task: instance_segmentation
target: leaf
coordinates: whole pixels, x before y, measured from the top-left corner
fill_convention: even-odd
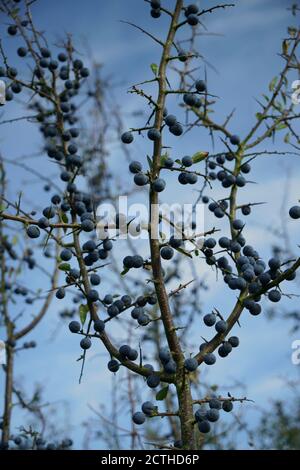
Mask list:
[[[288,53],[289,42],[286,40],[285,39],[282,43],[282,53],[283,55],[287,55]]]
[[[158,65],[154,63],[153,62],[150,66],[152,71],[155,76],[157,76],[158,70]]]
[[[62,223],[63,221],[66,225],[68,222],[68,218],[65,212],[63,212],[61,213],[61,217]]]
[[[6,210],[8,206],[4,204],[0,204],[0,213],[5,211]]]
[[[14,236],[12,239],[12,244],[15,245],[18,243],[18,237],[19,236],[15,235]]]
[[[273,91],[277,82],[278,77],[276,75],[271,81],[269,84],[269,90],[272,91]]]
[[[297,33],[297,29],[293,27],[288,27],[288,32],[290,36],[295,37]]]
[[[186,256],[190,257],[192,260],[192,255],[184,250],[180,248],[176,248],[175,247],[176,251],[180,252],[180,253],[185,255]]]
[[[58,267],[59,270],[64,271],[68,271],[72,268],[71,267],[69,263],[61,263]]]
[[[282,124],[278,124],[276,127],[277,132],[279,130],[285,129],[287,126],[285,123],[280,123]]]
[[[167,152],[161,156],[160,163],[161,166],[164,166],[165,162],[169,156],[169,155]]]
[[[256,114],[256,118],[257,120],[261,120],[261,119],[263,115],[262,113],[257,112]]]
[[[203,152],[198,152],[194,154],[192,158],[193,162],[194,163],[198,163],[204,160],[209,154],[209,152],[207,152],[201,151]]]
[[[180,159],[176,159],[175,161],[177,164],[182,165],[182,163]]]
[[[290,133],[289,132],[285,135],[284,140],[285,143],[289,143],[290,141]]]
[[[152,169],[153,164],[151,159],[147,154],[147,159],[150,170]]]
[[[14,8],[12,11],[11,9],[10,15],[14,18],[16,18],[20,11],[20,9],[21,8],[18,7]]]
[[[84,304],[81,304],[79,307],[79,315],[82,326],[83,326],[86,320],[87,314],[89,310],[89,309],[88,305]]]
[[[67,224],[68,222],[68,218],[65,212],[61,211],[59,211],[59,217],[61,222]],[[63,228],[64,233],[66,233],[68,228],[64,227]]]
[[[129,270],[129,268],[125,268],[121,273],[121,277],[122,276],[126,275]]]
[[[22,191],[20,191],[18,195],[18,200],[15,204],[17,210],[16,215],[19,215],[20,211],[20,208],[22,196]]]
[[[156,400],[161,401],[165,399],[168,393],[169,388],[168,384],[167,386],[163,388],[159,391],[157,392],[156,396]]]
[[[278,111],[283,111],[284,109],[284,108],[281,102],[277,101],[273,104],[275,104],[274,108],[276,109],[276,108],[280,110]]]
[[[284,94],[281,90],[281,97],[284,104],[286,104],[287,100],[287,98],[285,94],[285,92]]]

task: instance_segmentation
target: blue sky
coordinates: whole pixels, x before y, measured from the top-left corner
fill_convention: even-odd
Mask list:
[[[231,123],[231,132],[243,136],[254,121],[254,116],[258,109],[255,99],[267,90],[268,84],[283,64],[277,53],[292,17],[286,9],[291,2],[280,0],[244,0],[236,2],[236,7],[208,15],[205,21],[207,31],[217,34],[200,37],[198,50],[214,68],[207,67],[209,91],[219,97],[216,107],[216,117],[221,121],[236,107],[236,112]],[[39,28],[46,31],[50,42],[57,42],[68,32],[72,33],[78,50],[83,51],[82,58],[88,63],[91,59],[105,64],[105,74],[113,76],[113,81],[118,84],[113,93],[126,117],[128,127],[141,125],[138,119],[129,114],[143,105],[140,99],[126,93],[130,85],[151,78],[150,64],[159,61],[159,47],[144,35],[119,21],[123,19],[139,24],[160,37],[164,37],[167,19],[151,20],[148,6],[142,0],[100,2],[94,0],[78,1],[38,0],[33,10],[35,20]],[[107,358],[99,344],[94,346],[87,362],[84,381],[78,386],[79,365],[76,360],[80,353],[77,339],[57,328],[57,305],[54,301],[47,317],[31,337],[38,340],[38,355],[35,350],[20,353],[16,369],[18,380],[30,390],[36,382],[45,385],[45,401],[64,401],[66,411],[59,418],[70,424],[70,431],[78,449],[82,444],[82,430],[79,425],[91,415],[86,405],[106,402],[110,395],[110,377],[106,369]],[[298,337],[289,335],[290,325],[279,319],[269,323],[262,315],[257,319],[244,314],[240,331],[241,347],[224,362],[220,361],[207,373],[210,381],[219,383],[224,393],[235,379],[244,382],[248,396],[261,406],[268,406],[270,400],[283,395],[281,377],[298,378],[299,368],[291,364],[291,342]],[[257,208],[247,220],[247,239],[267,258],[271,245],[277,239],[265,228],[279,226],[283,192],[288,177],[287,208],[299,199],[299,171],[298,156],[275,157],[257,159],[251,178],[260,184],[247,186],[240,196],[240,202],[264,201],[269,204]],[[32,125],[21,122],[13,125],[0,126],[1,151],[7,158],[14,159],[31,153],[41,146],[39,135]],[[216,283],[213,275],[205,265],[197,266],[200,274],[204,273],[212,287],[203,297],[203,311],[217,307],[229,312],[235,296],[225,291],[220,281]],[[8,167],[11,198],[21,189],[28,190],[29,181],[30,195],[25,201],[34,200],[34,206],[43,207],[47,202],[47,197],[36,182],[13,167]],[[196,130],[181,139],[169,137],[168,145],[173,146],[174,156],[194,153],[199,150],[213,151],[210,139],[204,130]],[[112,148],[110,163],[118,179],[127,187],[130,183],[125,162],[118,149]],[[178,188],[173,178],[169,178],[164,200],[173,202],[175,194],[180,202],[188,202],[191,198],[184,187]],[[143,160],[148,144],[141,138],[137,138],[131,150],[133,158]],[[49,175],[53,172],[44,157],[28,160],[35,168]],[[8,55],[15,60],[16,41],[8,37],[2,27],[1,32]],[[22,108],[14,102],[5,109],[3,120],[22,115]],[[296,248],[298,232],[295,222],[286,220],[292,242]],[[282,150],[280,139],[274,144],[264,144],[259,150]],[[38,286],[42,281],[38,274],[31,274],[30,282]],[[214,222],[210,214],[205,213],[205,224],[209,228]],[[283,308],[296,307],[297,300],[283,302]],[[298,285],[289,285],[286,293],[298,293]],[[225,149],[216,137],[215,152]],[[215,200],[225,193],[216,187],[214,194]],[[84,52],[86,42],[94,55],[90,57]],[[172,112],[177,109],[176,99],[167,108]],[[201,1],[201,7],[211,6],[212,2]],[[198,75],[204,76],[204,68],[202,63]],[[115,334],[120,341],[123,333],[118,330]],[[182,276],[188,280],[190,275],[187,269]],[[0,387],[3,387],[3,374],[0,372]],[[174,2],[170,0],[163,3],[171,7]],[[251,411],[249,417],[255,422],[255,414]],[[94,442],[95,449],[101,447],[101,443]],[[20,417],[17,413],[15,424],[19,424]],[[247,444],[240,438],[240,447]],[[195,335],[195,349],[198,340]]]

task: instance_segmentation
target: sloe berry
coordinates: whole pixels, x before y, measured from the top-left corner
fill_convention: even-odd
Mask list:
[[[32,225],[27,228],[26,232],[29,238],[38,238],[40,235],[40,231],[38,227],[34,225]]]
[[[103,332],[105,328],[105,324],[102,320],[98,319],[99,320],[95,320],[94,324],[94,328],[97,332],[101,333]]]
[[[230,138],[230,143],[233,145],[238,146],[240,143],[240,138],[236,135],[232,135]]]
[[[129,144],[133,142],[134,138],[132,133],[128,131],[128,132],[123,133],[121,137],[122,142],[126,144]]]
[[[290,208],[289,213],[290,217],[294,219],[299,219],[300,217],[300,206],[294,206]]]
[[[110,371],[115,373],[116,372],[119,370],[120,365],[118,361],[113,359],[108,362],[107,366],[109,370]]]
[[[138,425],[140,425],[144,423],[146,418],[145,414],[141,412],[136,412],[132,417],[133,422]]]
[[[184,365],[186,369],[190,372],[192,372],[196,370],[198,366],[198,363],[196,358],[188,358],[184,361]]]
[[[81,330],[81,326],[79,322],[75,321],[71,321],[69,324],[69,330],[73,333],[77,333]]]
[[[86,337],[84,338],[80,341],[80,345],[82,349],[86,350],[90,348],[92,343],[91,342],[90,338]]]
[[[163,247],[162,246],[160,253],[162,258],[166,260],[170,260],[173,256],[174,255],[174,251],[171,247],[167,246]]]
[[[216,358],[214,354],[212,353],[207,353],[206,355],[205,353],[204,360],[205,364],[209,365],[213,365],[216,361]]]

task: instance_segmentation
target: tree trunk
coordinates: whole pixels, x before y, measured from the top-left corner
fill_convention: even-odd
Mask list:
[[[6,369],[5,389],[4,404],[3,424],[2,431],[2,438],[1,440],[2,444],[7,443],[9,439],[10,434],[11,416],[12,406],[13,384],[13,377],[14,355],[14,349],[9,345],[6,349],[7,358]]]
[[[183,449],[192,450],[196,450],[196,444],[194,428],[194,419],[192,398],[190,386],[190,381],[188,375],[183,367],[179,373],[176,385],[178,398],[179,410],[180,425],[181,431],[181,437]]]

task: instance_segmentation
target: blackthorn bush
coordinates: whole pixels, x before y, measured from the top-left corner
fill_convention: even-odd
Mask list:
[[[130,92],[143,98],[150,112],[146,124],[118,134],[120,142],[134,145],[146,135],[140,161],[132,160],[127,147],[125,151],[135,186],[133,191],[148,193],[149,217],[142,227],[148,234],[149,250],[142,256],[137,245],[128,243],[129,253],[122,251],[121,268],[113,255],[121,234],[129,231],[132,221],[123,221],[120,213],[116,219],[116,236],[110,236],[107,226],[99,236],[96,209],[104,201],[116,199],[110,173],[106,173],[105,162],[101,160],[100,180],[86,177],[95,170],[91,159],[102,141],[88,151],[83,144],[85,136],[80,127],[79,97],[92,98],[94,93],[91,88],[83,93],[85,83],[90,80],[91,72],[70,42],[59,51],[47,45],[42,33],[35,30],[28,10],[25,21],[18,11],[10,10],[9,2],[1,0],[1,6],[8,17],[7,30],[9,41],[17,41],[16,50],[21,63],[30,59],[29,78],[23,77],[23,71],[10,63],[1,47],[2,62],[0,76],[5,78],[7,102],[29,93],[29,109],[35,112],[33,119],[41,133],[46,158],[58,171],[57,183],[44,175],[42,179],[48,202],[40,211],[24,210],[22,198],[17,203],[7,202],[6,193],[1,196],[0,241],[4,292],[24,299],[27,306],[41,299],[21,285],[12,286],[9,263],[21,260],[30,270],[39,267],[28,239],[40,238],[35,247],[56,264],[45,299],[45,307],[26,327],[18,331],[10,317],[4,315],[7,337],[5,344],[11,371],[13,353],[18,341],[39,322],[53,297],[61,299],[72,297],[80,321],[69,321],[69,332],[80,335],[81,359],[83,365],[93,340],[102,342],[109,360],[106,368],[118,376],[125,369],[140,376],[151,390],[165,384],[156,394],[157,401],[169,399],[174,412],[170,411],[178,430],[174,444],[176,448],[193,449],[199,447],[197,428],[202,435],[210,432],[211,424],[218,421],[222,411],[230,412],[236,399],[228,395],[227,399],[211,395],[195,400],[194,395],[200,391],[195,385],[202,363],[210,366],[232,354],[239,345],[239,337],[228,335],[239,322],[245,308],[254,317],[262,313],[265,299],[277,304],[284,296],[284,281],[293,281],[300,264],[299,258],[290,260],[280,250],[265,262],[247,233],[247,224],[239,217],[251,215],[256,204],[238,197],[254,182],[246,176],[252,171],[252,162],[263,153],[255,148],[286,126],[294,139],[296,134],[292,127],[297,115],[287,103],[289,96],[289,70],[299,68],[296,52],[300,39],[297,31],[289,30],[283,53],[285,64],[275,84],[269,84],[270,96],[265,97],[251,129],[238,135],[232,133],[230,127],[231,114],[223,124],[215,121],[214,106],[216,95],[211,95],[207,76],[195,77],[197,60],[201,59],[194,46],[194,41],[201,32],[203,15],[216,9],[227,9],[231,5],[220,5],[201,12],[196,4],[185,5],[183,0],[176,0],[171,12],[158,0],[150,0],[150,15],[155,19],[165,15],[169,21],[166,39],[162,40],[137,27],[162,47],[159,63],[151,65],[152,77],[141,84],[132,86]],[[199,322],[192,322],[198,308],[191,285],[181,282],[183,257],[214,272],[235,301],[230,313],[215,309],[203,317],[204,325],[210,327],[210,339],[203,338],[197,354],[191,355],[190,326],[198,333]],[[214,222],[211,228],[201,235],[187,233],[188,227],[197,228],[196,222],[169,223],[173,232],[167,235],[161,234],[162,215],[157,218],[156,208],[173,173],[177,175],[174,181],[188,197],[195,193],[207,208]],[[192,149],[189,141],[184,155],[176,155],[176,137],[183,137],[195,127],[207,129],[214,140],[217,132],[222,151],[216,154]],[[146,401],[132,417],[132,426],[145,424],[147,418],[165,417],[152,402]],[[24,227],[26,247],[21,254],[17,253],[6,232],[8,223],[20,224]],[[114,267],[109,273],[118,272],[121,292],[105,293],[110,277],[100,276],[98,271],[110,264],[111,259]],[[10,399],[4,410],[2,448],[7,448],[9,439],[13,388],[10,384]],[[113,328],[117,323],[130,326],[127,344],[114,345]],[[40,441],[37,445],[48,450],[71,446],[67,441],[61,444]],[[170,115],[165,106],[173,103],[174,94],[179,97],[179,109]],[[293,220],[300,219],[300,206],[294,204],[288,212]],[[182,42],[179,34],[186,27],[193,39]],[[170,83],[169,74],[178,72],[180,79],[179,86]],[[26,349],[35,347],[35,341],[26,341],[22,347]],[[13,445],[21,446],[24,438],[17,436]],[[157,85],[157,91],[147,92],[148,84]],[[106,186],[106,191],[92,192],[97,186]],[[5,173],[1,158],[1,172],[3,184]],[[154,365],[144,364],[150,355]],[[65,276],[63,282],[58,278],[58,271]],[[195,404],[201,404],[201,408],[194,412]],[[146,349],[150,341],[153,348]],[[185,44],[185,51],[178,44]]]

